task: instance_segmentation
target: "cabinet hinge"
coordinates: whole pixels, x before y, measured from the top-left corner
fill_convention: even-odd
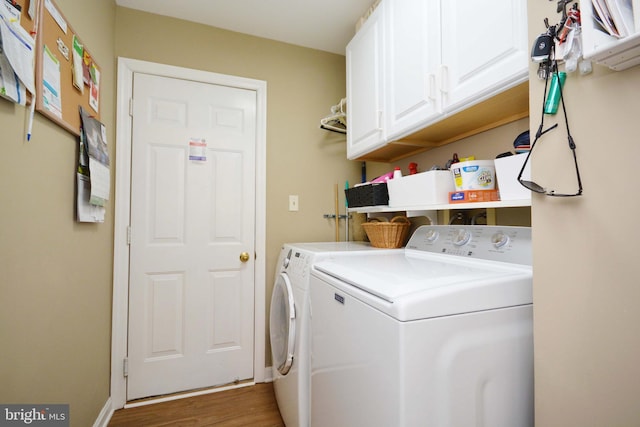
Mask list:
[[[133,117],[133,98],[130,98],[129,103],[129,113],[130,117]]]
[[[128,358],[124,358],[123,361],[123,377],[128,377]]]
[[[131,237],[132,233],[131,230],[131,226],[127,226],[127,230],[126,233],[127,233],[126,237],[127,245],[131,245]]]

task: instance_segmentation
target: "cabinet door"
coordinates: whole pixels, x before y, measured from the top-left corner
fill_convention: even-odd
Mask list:
[[[440,37],[440,2],[431,0],[389,0],[387,4],[385,24],[386,33],[385,44],[386,66],[385,85],[385,121],[388,140],[392,140],[417,130],[437,118],[440,113],[440,104],[436,84],[436,74],[441,58]]]
[[[347,94],[348,103],[347,122],[347,157],[351,159],[371,151],[385,143],[382,119],[383,109],[383,57],[383,30],[381,17],[384,5],[383,1],[371,15],[346,48]]]
[[[527,35],[526,0],[447,0],[441,2],[442,12],[442,63],[440,88],[443,94],[443,109],[447,112],[460,109],[527,80],[529,53]]]

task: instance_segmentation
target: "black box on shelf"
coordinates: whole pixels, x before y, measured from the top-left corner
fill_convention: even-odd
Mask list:
[[[345,190],[348,206],[350,208],[383,205],[388,205],[389,198],[387,184],[385,183],[373,183],[350,188]]]

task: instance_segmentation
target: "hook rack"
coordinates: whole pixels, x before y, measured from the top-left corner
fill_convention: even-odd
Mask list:
[[[333,214],[325,214],[324,213],[323,218],[328,219],[335,219],[337,215]],[[338,219],[351,219],[352,217],[351,215],[341,214],[339,216],[338,214]]]

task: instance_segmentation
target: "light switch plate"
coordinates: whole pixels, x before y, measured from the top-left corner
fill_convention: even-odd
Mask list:
[[[289,195],[289,211],[299,211],[299,200],[298,195]]]

